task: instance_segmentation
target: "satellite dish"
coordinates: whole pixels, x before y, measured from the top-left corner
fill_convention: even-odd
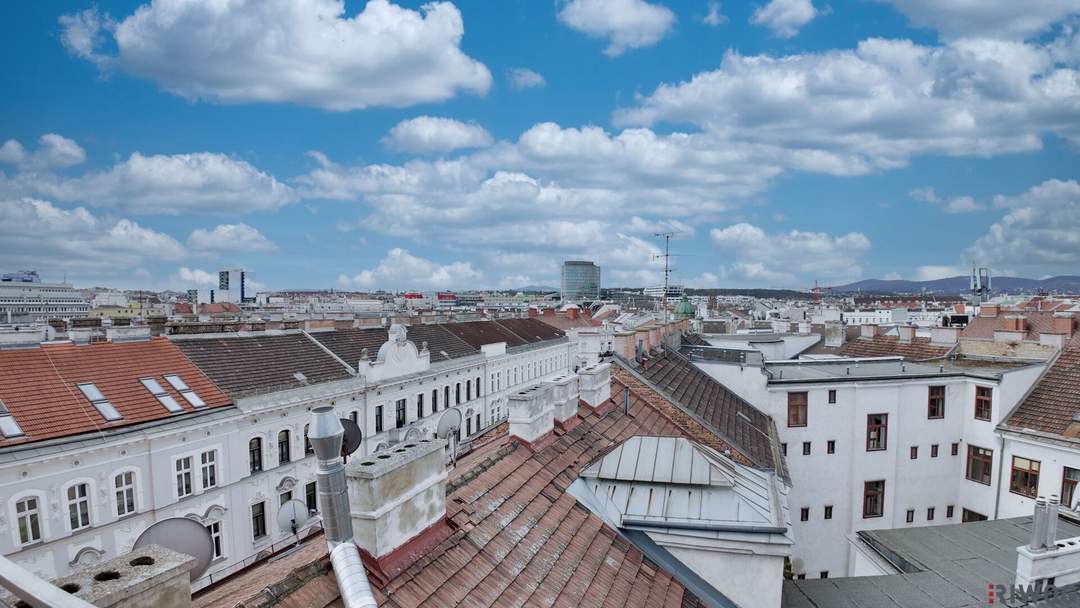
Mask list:
[[[460,429],[462,420],[462,416],[459,410],[455,409],[447,409],[437,425],[436,436],[442,439],[446,439],[458,429]]]
[[[162,520],[153,524],[140,534],[134,544],[133,549],[137,549],[151,545],[158,545],[179,553],[191,556],[196,559],[196,566],[188,572],[190,580],[195,581],[204,574],[213,558],[214,548],[213,540],[208,529],[198,522],[185,517],[175,517]]]
[[[277,515],[277,522],[280,530],[293,534],[296,534],[311,518],[310,512],[305,503],[297,499],[291,499],[280,506]]]
[[[350,418],[341,418],[340,421],[344,430],[344,436],[342,444],[342,458],[346,457],[352,454],[360,447],[363,436],[358,424]]]

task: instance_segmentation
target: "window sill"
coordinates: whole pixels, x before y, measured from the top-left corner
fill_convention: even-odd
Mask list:
[[[863,515],[863,519],[870,519],[881,518],[883,517],[883,513],[881,514],[869,515],[865,514]]]
[[[968,482],[969,481],[983,485],[988,486],[988,487],[992,485],[991,482],[987,481],[985,482],[979,479],[965,478]]]
[[[1037,499],[1037,493],[1030,495],[1020,492],[1014,490],[1010,488],[1009,492],[1016,495],[1020,496],[1024,498],[1033,499]]]

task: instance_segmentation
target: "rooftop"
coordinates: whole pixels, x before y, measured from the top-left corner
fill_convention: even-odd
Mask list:
[[[871,338],[858,337],[849,341],[840,348],[838,354],[844,357],[867,357],[898,356],[915,360],[931,359],[947,355],[952,350],[953,345],[932,344],[930,338],[924,337],[915,337],[906,342],[900,340],[899,336],[887,335],[878,335]]]
[[[770,377],[769,384],[816,382],[835,382],[901,378],[942,377],[972,375],[994,379],[998,377],[995,373],[985,370],[969,370],[953,368],[943,363],[933,365],[906,361],[898,357],[884,358],[818,359],[812,360],[778,361],[766,363],[766,370]]]
[[[934,606],[947,606],[951,608],[971,608],[987,606],[987,584],[1013,585],[1017,563],[1017,547],[1028,543],[1031,536],[1032,516],[946,525],[880,530],[862,531],[857,534],[878,553],[898,567],[900,574],[891,575],[785,581],[782,608],[842,608],[867,606],[870,599],[877,603],[871,605],[895,608],[924,608]],[[1080,536],[1080,525],[1059,517],[1058,539]]]
[[[1080,403],[1077,399],[1077,393],[1080,386],[1080,333],[1074,335],[1026,397],[1005,421],[1004,426],[1019,429],[1028,429],[1075,438],[1080,437]]]

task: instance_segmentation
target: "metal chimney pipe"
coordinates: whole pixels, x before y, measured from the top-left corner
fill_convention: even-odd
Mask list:
[[[1040,496],[1036,499],[1033,516],[1031,541],[1028,548],[1033,551],[1041,551],[1044,546],[1046,536],[1047,518],[1047,508],[1046,499]]]
[[[345,608],[377,608],[377,604],[370,586],[357,546],[354,542],[344,465],[341,453],[344,430],[337,415],[330,406],[315,408],[311,413],[308,438],[317,458],[317,478],[318,502],[323,514],[323,525],[331,560]]]
[[[1052,494],[1049,498],[1047,505],[1047,527],[1045,541],[1045,545],[1048,550],[1054,550],[1057,548],[1056,541],[1058,521],[1058,517],[1060,500],[1057,494]]]

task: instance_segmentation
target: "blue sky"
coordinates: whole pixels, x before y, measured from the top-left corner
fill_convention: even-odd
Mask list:
[[[211,282],[219,267],[245,265],[266,288],[429,289],[555,285],[563,258],[595,259],[603,266],[605,286],[659,283],[659,232],[678,231],[675,281],[696,286],[811,287],[874,277],[917,279],[957,274],[972,260],[1002,273],[1035,277],[1077,272],[1080,267],[1080,0],[1028,4],[1007,0],[766,1],[751,3],[656,0],[463,0],[453,3],[242,0],[209,4],[160,0],[148,3],[3,3],[0,47],[9,59],[0,78],[0,251],[4,269],[37,268],[50,280],[66,275],[77,284],[179,289]]]

